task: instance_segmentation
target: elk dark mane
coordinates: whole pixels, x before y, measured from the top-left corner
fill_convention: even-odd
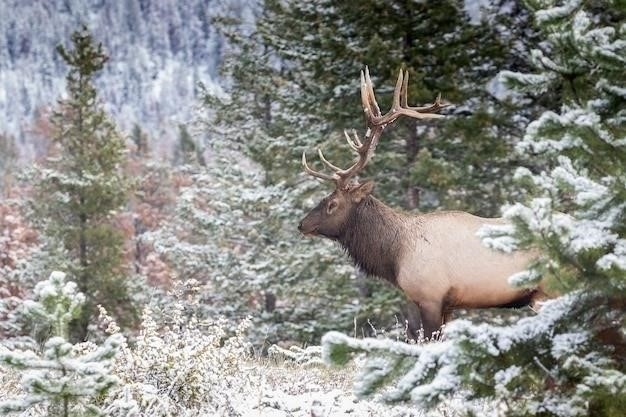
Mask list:
[[[351,257],[356,265],[369,275],[376,276],[387,280],[395,285],[396,283],[397,270],[404,240],[404,231],[406,227],[406,222],[401,215],[371,196],[367,196],[363,201],[354,208],[349,216],[344,228],[340,233],[337,240]]]

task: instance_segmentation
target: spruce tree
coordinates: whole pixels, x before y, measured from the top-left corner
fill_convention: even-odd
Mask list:
[[[305,3],[295,1],[281,2],[268,0],[258,23],[258,35],[268,54],[275,56],[273,79],[294,87],[285,95],[268,93],[272,103],[280,103],[280,109],[290,108],[301,114],[312,114],[315,125],[333,146],[325,146],[325,151],[336,160],[346,159],[340,131],[363,126],[360,108],[358,70],[369,65],[382,107],[389,106],[390,96],[399,68],[404,68],[410,72],[409,95],[410,101],[421,105],[432,101],[439,93],[456,107],[447,120],[434,123],[403,120],[386,132],[368,172],[379,179],[378,194],[387,201],[408,209],[431,210],[442,207],[449,209],[460,208],[484,215],[494,215],[504,199],[504,192],[510,183],[512,136],[520,131],[512,116],[513,109],[501,105],[487,90],[486,85],[503,65],[520,65],[506,56],[514,41],[500,33],[487,22],[471,24],[464,13],[462,2],[448,0],[434,3],[395,1],[383,3],[372,1],[359,2],[319,0]],[[496,163],[485,165],[479,158],[489,158]],[[252,72],[254,78],[266,78],[264,73]],[[372,174],[384,171],[384,176]]]
[[[130,135],[130,139],[134,146],[133,151],[133,156],[138,157],[147,157],[150,151],[149,140],[148,134],[143,130],[139,124],[134,124]]]
[[[190,133],[184,124],[179,124],[179,139],[175,149],[174,162],[177,165],[184,164],[197,164],[203,166],[207,165],[203,155],[204,149]]]
[[[44,342],[41,350],[20,348],[10,349],[0,345],[0,364],[22,371],[24,375],[22,381],[24,396],[0,399],[0,414],[4,415],[33,410],[44,405],[46,415],[57,417],[84,416],[96,416],[103,415],[97,404],[97,400],[102,397],[114,386],[118,383],[118,378],[111,373],[111,362],[125,342],[124,337],[120,333],[109,336],[99,347],[93,344],[73,345],[68,341],[71,321],[81,315],[80,311],[85,302],[85,296],[78,291],[75,283],[67,281],[64,273],[56,271],[51,274],[49,279],[39,282],[34,289],[34,300],[24,300],[22,311],[25,317],[37,328],[46,328],[49,339]]]
[[[322,147],[326,156],[339,165],[348,165],[352,157],[343,139],[343,129],[360,129],[363,123],[359,92],[359,71],[365,64],[370,67],[381,107],[388,107],[399,68],[406,68],[410,72],[409,97],[412,104],[420,105],[430,102],[439,94],[458,106],[446,120],[418,124],[412,120],[402,120],[386,131],[374,157],[363,175],[372,175],[377,181],[376,195],[389,204],[410,210],[461,209],[492,217],[504,199],[512,178],[512,147],[519,128],[510,113],[514,110],[499,105],[484,88],[502,62],[507,62],[506,52],[513,39],[503,43],[498,33],[487,24],[471,25],[464,14],[461,1],[447,1],[432,3],[397,1],[383,3],[316,0],[307,2],[266,0],[253,33],[245,33],[223,24],[235,51],[225,67],[233,82],[228,105],[222,105],[216,116],[218,124],[238,126],[239,132],[230,135],[249,156],[264,166],[268,183],[286,182],[293,185],[294,203],[310,210],[312,190],[327,191],[312,180],[304,187],[300,161],[302,152]],[[377,282],[359,277],[357,283],[363,295],[375,295],[378,300],[370,299],[364,302],[371,305],[394,297],[402,306],[402,296]],[[398,315],[401,322],[410,317],[413,330],[418,327],[417,315],[409,301]],[[213,127],[217,135],[225,130]],[[490,158],[489,165],[480,159]]]
[[[267,333],[271,341],[296,337],[305,343],[315,343],[324,331],[340,328],[345,330],[354,329],[360,334],[370,334],[373,327],[380,330],[399,326],[403,330],[405,317],[397,308],[399,293],[380,282],[369,280],[366,287],[342,252],[328,242],[312,241],[303,238],[297,231],[297,221],[317,198],[321,198],[327,190],[304,175],[300,163],[302,152],[324,141],[339,141],[339,136],[328,136],[328,122],[319,117],[316,111],[302,113],[290,104],[302,91],[298,84],[283,77],[283,71],[275,66],[277,57],[271,45],[265,45],[259,32],[249,33],[229,24],[223,27],[231,40],[229,58],[224,67],[234,84],[227,94],[205,91],[205,106],[209,117],[205,120],[209,135],[209,146],[214,159],[226,154],[243,161],[249,158],[253,169],[263,168],[263,174],[258,177],[258,194],[273,194],[278,186],[285,190],[282,204],[290,209],[277,208],[268,219],[255,225],[256,233],[261,233],[269,252],[273,250],[277,257],[284,260],[280,263],[262,264],[254,268],[264,272],[268,266],[277,270],[271,273],[261,272],[256,285],[263,288],[267,300],[279,307],[262,316],[268,325],[290,322],[288,326],[282,325]],[[354,301],[370,293],[372,297],[367,303]],[[331,305],[328,301],[331,293],[333,301]]]
[[[108,59],[101,45],[96,43],[87,29],[83,28],[71,34],[72,50],[61,45],[57,47],[59,55],[70,68],[67,77],[67,98],[62,99],[51,117],[51,121],[55,129],[53,156],[49,157],[44,167],[39,169],[36,184],[36,216],[52,243],[51,252],[57,244],[69,258],[70,264],[62,267],[77,284],[79,289],[87,298],[85,307],[72,324],[72,337],[83,341],[87,334],[87,326],[97,304],[101,304],[118,317],[120,323],[128,324],[135,318],[124,279],[123,237],[113,224],[115,212],[126,203],[129,184],[122,171],[122,166],[125,160],[125,143],[99,102],[93,79],[103,68]]]
[[[11,184],[11,173],[14,169],[17,162],[18,152],[17,146],[13,137],[5,134],[0,134],[0,197],[5,197],[5,193],[10,190]]]
[[[574,0],[556,7],[553,1],[528,1],[536,22],[544,37],[543,47],[532,52],[533,73],[504,72],[503,76],[520,92],[537,96],[557,93],[562,104],[558,110],[545,112],[530,124],[516,150],[529,164],[516,170],[516,178],[526,191],[525,202],[504,207],[504,216],[511,221],[511,226],[484,229],[485,243],[503,251],[531,248],[539,255],[529,270],[510,277],[511,285],[532,286],[541,281],[543,287],[561,296],[545,303],[535,316],[522,319],[507,328],[485,323],[478,326],[462,320],[451,323],[445,331],[447,340],[439,344],[412,346],[375,341],[357,341],[336,333],[325,335],[327,359],[344,363],[350,351],[365,351],[371,354],[359,386],[361,394],[370,395],[382,386],[391,387],[384,396],[391,401],[413,401],[427,408],[459,394],[466,400],[487,399],[494,402],[499,416],[622,416],[626,407],[626,205],[626,131],[625,124],[626,47],[625,10],[615,1],[586,2]],[[538,162],[546,168],[533,171]]]

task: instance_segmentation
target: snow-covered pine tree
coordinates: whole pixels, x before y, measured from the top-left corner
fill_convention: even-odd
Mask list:
[[[497,106],[483,85],[494,76],[508,49],[490,25],[471,25],[463,11],[462,2],[448,1],[432,3],[397,1],[378,2],[369,0],[360,2],[320,0],[303,2],[266,0],[251,33],[248,25],[233,26],[224,18],[222,27],[233,50],[224,66],[226,75],[232,77],[228,106],[214,100],[206,103],[219,111],[211,125],[214,135],[222,135],[229,124],[228,140],[240,142],[245,153],[264,167],[268,184],[284,181],[290,185],[294,203],[310,209],[312,190],[324,190],[309,179],[302,181],[300,160],[302,152],[321,147],[331,160],[347,164],[352,155],[347,152],[342,133],[343,129],[362,126],[358,71],[368,63],[381,93],[379,98],[383,108],[390,104],[392,87],[400,67],[406,68],[411,73],[410,94],[412,102],[425,103],[433,100],[440,91],[447,100],[458,104],[460,112],[445,123],[421,123],[418,127],[413,120],[402,120],[387,132],[371,165],[374,172],[386,172],[377,176],[377,194],[391,204],[409,209],[432,209],[440,204],[448,208],[461,207],[485,215],[493,215],[511,181],[511,132],[518,127],[503,106]],[[393,310],[374,306],[377,311],[389,311],[387,317],[373,317],[378,326],[390,316],[409,321],[411,329],[418,328],[419,319],[413,303],[404,301],[404,296],[375,280],[367,280],[359,274],[356,284],[364,304],[372,306],[396,300]],[[493,162],[487,165],[480,159],[489,154]],[[419,189],[426,190],[420,199]]]
[[[516,416],[622,416],[626,407],[626,337],[625,333],[626,287],[626,110],[626,34],[625,11],[618,1],[587,2],[572,0],[557,6],[554,0],[528,2],[534,10],[535,22],[546,38],[540,49],[532,52],[533,74],[507,73],[503,74],[519,91],[540,95],[546,92],[560,92],[561,108],[544,113],[529,125],[517,149],[533,167],[538,160],[547,169],[536,172],[519,167],[516,177],[527,189],[527,201],[504,207],[504,214],[515,226],[484,230],[484,242],[500,250],[535,248],[541,255],[529,271],[510,277],[512,285],[531,286],[542,280],[545,286],[562,295],[545,303],[536,316],[524,318],[508,328],[485,323],[477,326],[463,320],[452,322],[446,329],[444,342],[417,346],[374,340],[354,340],[335,332],[324,336],[325,358],[341,364],[354,351],[370,352],[358,385],[359,393],[367,395],[386,385],[385,399],[393,401],[410,401],[429,407],[455,395],[467,400],[486,399],[494,402],[495,415]]]
[[[96,305],[101,304],[113,314],[121,324],[128,325],[135,316],[124,279],[122,234],[112,224],[114,213],[126,202],[129,182],[121,169],[125,159],[125,143],[99,101],[97,91],[93,84],[96,74],[102,70],[108,59],[104,52],[101,44],[97,44],[87,29],[84,27],[71,35],[73,49],[69,50],[60,45],[57,49],[61,57],[70,68],[67,77],[67,97],[61,100],[51,119],[55,131],[53,156],[49,157],[44,167],[37,168],[35,181],[35,221],[41,225],[51,242],[51,252],[57,246],[67,251],[72,262],[68,267],[68,272],[86,298],[85,306],[72,325],[72,337],[78,340],[85,340],[89,320],[94,314]],[[52,265],[51,269],[59,269],[58,265]]]
[[[333,161],[347,160],[341,130],[362,127],[358,72],[365,64],[370,67],[382,108],[388,108],[391,101],[391,90],[400,67],[410,72],[409,92],[410,102],[423,104],[431,102],[440,92],[445,100],[454,104],[453,117],[434,123],[401,120],[387,131],[366,174],[384,171],[386,175],[377,177],[377,194],[390,203],[409,209],[431,210],[442,207],[449,209],[459,208],[487,216],[496,214],[511,183],[512,143],[521,133],[519,119],[512,116],[513,110],[497,102],[485,85],[502,68],[520,68],[520,61],[512,58],[525,50],[526,33],[515,31],[522,39],[514,39],[494,11],[488,20],[470,22],[461,1],[447,0],[432,3],[397,0],[383,2],[364,0],[355,5],[353,1],[313,0],[307,2],[266,0],[253,37],[244,39],[250,43],[254,38],[263,45],[263,59],[271,55],[270,65],[257,72],[252,70],[235,74],[238,81],[247,78],[273,90],[265,90],[271,108],[302,115],[301,127],[311,135],[308,142],[320,147],[317,137],[321,132],[325,154]],[[510,25],[525,26],[524,15],[515,14]],[[295,161],[302,153],[290,150]],[[487,165],[481,159],[488,155],[492,163]],[[243,67],[246,63],[241,61],[230,66]],[[510,14],[515,8],[510,5],[504,13]],[[276,142],[272,150],[280,149]]]
[[[244,209],[245,217],[233,217],[238,211],[227,213],[237,227],[249,226],[241,231],[259,244],[247,254],[252,281],[275,305],[258,317],[272,330],[266,332],[270,341],[288,338],[311,342],[316,341],[329,329],[356,329],[360,334],[372,330],[367,321],[370,317],[378,329],[395,326],[397,292],[385,290],[385,284],[369,281],[379,285],[373,293],[377,301],[359,302],[371,289],[356,283],[354,269],[345,259],[342,253],[327,242],[305,240],[297,231],[297,223],[305,208],[310,208],[325,190],[302,174],[301,154],[323,141],[342,143],[339,136],[328,136],[328,124],[313,111],[304,114],[294,110],[293,102],[303,93],[299,83],[293,81],[287,68],[270,44],[265,44],[258,30],[250,34],[250,25],[225,25],[223,29],[232,41],[225,70],[232,79],[232,87],[225,92],[206,91],[205,106],[208,116],[205,120],[210,139],[207,163],[213,158],[220,164],[219,158],[227,157],[254,171],[254,178],[243,171],[235,174],[244,178],[236,183],[242,197],[234,194],[231,185],[227,194],[229,203]],[[263,203],[252,206],[242,196],[263,195]],[[235,173],[231,166],[219,174],[221,183]],[[271,12],[263,10],[265,22],[271,22]],[[232,272],[242,269],[228,267]],[[235,205],[245,201],[245,206]],[[264,221],[255,221],[256,216]],[[264,328],[256,325],[255,330]]]
[[[52,273],[48,279],[38,283],[34,290],[34,300],[26,300],[23,304],[23,314],[39,328],[46,327],[50,336],[41,349],[10,349],[0,344],[0,366],[7,366],[22,372],[22,380],[23,396],[0,401],[0,414],[10,414],[36,408],[47,415],[58,417],[102,415],[102,411],[98,408],[96,399],[101,397],[118,382],[118,378],[111,374],[111,361],[125,342],[124,338],[120,333],[109,336],[100,346],[89,344],[72,345],[68,340],[71,321],[80,316],[86,297],[79,292],[76,284],[65,279],[65,274],[57,271]]]
[[[352,302],[358,295],[352,283],[353,269],[348,263],[328,270],[326,263],[341,264],[340,255],[330,243],[311,249],[311,243],[298,234],[295,220],[300,214],[292,198],[292,189],[281,184],[269,185],[264,183],[263,172],[258,165],[243,155],[231,150],[214,148],[206,167],[188,165],[180,167],[174,174],[182,185],[173,216],[164,220],[158,230],[144,234],[142,240],[151,244],[173,270],[175,279],[194,280],[202,287],[202,302],[197,306],[199,318],[226,317],[230,323],[237,323],[247,316],[251,316],[254,326],[249,332],[252,341],[258,346],[283,340],[318,341],[324,332],[339,327],[345,330],[353,328],[353,317],[359,317],[364,307]]]

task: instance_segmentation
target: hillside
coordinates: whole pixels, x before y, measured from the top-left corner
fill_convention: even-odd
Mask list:
[[[17,140],[21,160],[29,159],[39,154],[36,139],[49,110],[64,93],[66,68],[55,49],[58,44],[67,42],[70,33],[82,24],[86,24],[109,53],[110,61],[97,82],[107,109],[123,131],[128,132],[136,123],[160,141],[156,148],[158,156],[167,158],[179,124],[192,118],[192,108],[198,95],[198,83],[202,82],[209,88],[218,88],[218,70],[224,50],[224,40],[212,26],[212,17],[220,13],[251,20],[255,2],[243,0],[193,0],[182,2],[171,0],[158,1],[128,0],[111,2],[96,0],[38,0],[27,2],[19,0],[0,1],[0,78],[0,135],[10,136]]]

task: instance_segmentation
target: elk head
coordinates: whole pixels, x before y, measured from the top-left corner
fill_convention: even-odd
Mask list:
[[[361,71],[361,98],[366,120],[365,138],[361,141],[356,132],[352,130],[352,136],[345,130],[344,134],[351,149],[357,153],[358,158],[354,164],[346,169],[341,169],[327,160],[318,148],[318,153],[321,160],[333,173],[329,174],[316,171],[310,168],[306,160],[306,152],[302,156],[302,162],[305,172],[317,178],[334,182],[335,190],[318,204],[300,223],[299,230],[306,235],[320,235],[334,239],[339,236],[353,210],[367,198],[374,188],[374,181],[358,182],[354,178],[366,165],[374,153],[380,137],[386,126],[392,123],[402,115],[417,119],[430,119],[439,118],[444,116],[434,113],[448,105],[442,103],[439,95],[432,105],[420,107],[411,107],[407,105],[408,71],[400,71],[394,91],[392,107],[386,114],[382,115],[376,100],[368,69],[366,66],[365,71]]]

